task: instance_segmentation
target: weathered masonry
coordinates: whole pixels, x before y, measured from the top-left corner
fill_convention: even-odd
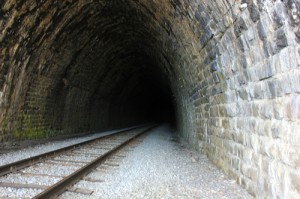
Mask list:
[[[260,198],[300,198],[300,0],[122,0],[0,0],[0,142],[2,146],[20,140],[47,138],[78,133],[84,133],[131,125],[149,121],[158,116],[168,118],[175,114],[179,133],[196,149],[205,154],[228,175],[235,179],[252,194]]]

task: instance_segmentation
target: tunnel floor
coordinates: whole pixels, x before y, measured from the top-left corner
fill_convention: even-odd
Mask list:
[[[245,190],[237,185],[234,180],[229,179],[208,160],[205,155],[200,155],[195,151],[189,148],[188,145],[179,141],[168,124],[164,124],[153,130],[146,136],[144,140],[126,153],[126,155],[116,167],[112,167],[104,172],[93,174],[95,178],[103,179],[103,182],[95,182],[81,181],[75,185],[75,187],[93,190],[93,195],[84,195],[84,198],[219,198],[253,198]],[[64,142],[54,142],[26,149],[0,156],[0,164],[5,164],[16,159],[29,155],[29,156],[36,155],[37,151],[42,153],[52,149],[50,148],[57,148],[79,142],[106,134],[113,133],[113,131],[93,135],[83,138],[69,139]],[[66,192],[59,198],[82,198],[83,196],[77,193]]]

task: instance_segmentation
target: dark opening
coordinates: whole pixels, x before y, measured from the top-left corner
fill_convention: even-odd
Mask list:
[[[126,85],[126,82],[120,82],[119,84],[123,87],[128,87],[131,91],[126,94],[126,100],[125,104],[131,106],[131,113],[139,115],[139,117],[145,121],[150,122],[168,123],[172,128],[176,128],[176,109],[175,98],[171,90],[170,85],[168,78],[164,73],[159,66],[155,64],[155,60],[148,59],[148,57],[139,58],[135,57],[136,60],[141,60],[133,65],[132,65],[126,73],[130,74],[128,78],[133,81],[126,81],[131,85]],[[135,70],[135,73],[131,72]],[[135,56],[139,56],[138,54]]]
[[[144,106],[144,113],[149,121],[161,122],[168,123],[175,128],[176,124],[175,113],[174,98],[172,94],[171,90],[162,80],[158,79],[153,76],[142,76],[142,81],[140,82],[142,89],[140,94],[140,104],[137,106]]]

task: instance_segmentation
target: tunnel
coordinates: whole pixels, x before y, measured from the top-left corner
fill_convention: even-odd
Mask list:
[[[300,196],[300,132],[300,0],[294,0],[213,0],[62,0],[5,0],[0,2],[0,144],[5,148],[18,141],[50,139],[62,136],[83,134],[124,127],[150,122],[167,122],[171,124],[178,135],[200,153],[204,154],[227,175],[236,181],[254,196],[277,197],[287,194],[294,196]]]

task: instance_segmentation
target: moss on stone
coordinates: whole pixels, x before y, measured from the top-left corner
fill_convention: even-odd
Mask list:
[[[26,129],[22,132],[21,137],[22,141],[24,139],[28,139],[30,140],[35,139],[39,139],[48,138],[48,137],[47,133],[43,130],[38,128],[28,128]]]
[[[48,138],[48,133],[44,129],[36,127],[32,124],[32,116],[23,112],[18,116],[13,129],[12,132],[13,138],[16,140],[23,140],[30,139],[28,140],[39,139]]]

